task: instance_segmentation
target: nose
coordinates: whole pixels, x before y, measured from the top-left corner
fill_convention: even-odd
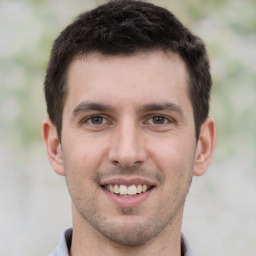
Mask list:
[[[140,165],[146,160],[147,156],[145,148],[145,144],[143,138],[143,133],[133,122],[127,121],[117,126],[113,133],[111,144],[109,152],[109,160],[115,165],[119,165],[126,168]]]

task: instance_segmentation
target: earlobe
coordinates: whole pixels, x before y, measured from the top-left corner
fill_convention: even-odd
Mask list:
[[[207,120],[202,124],[196,150],[196,156],[193,175],[194,174],[196,176],[200,176],[204,174],[206,171],[210,163],[213,152],[214,147],[216,138],[216,131],[214,119],[209,117],[209,118],[205,119]]]
[[[51,165],[57,174],[64,176],[65,175],[63,163],[63,156],[60,142],[59,141],[56,127],[51,121],[49,118],[42,120],[42,136],[44,144],[46,148],[47,154]]]

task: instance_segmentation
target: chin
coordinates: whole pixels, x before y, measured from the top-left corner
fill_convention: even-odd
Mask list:
[[[101,221],[101,225],[97,225],[96,229],[106,238],[116,244],[127,246],[140,246],[150,242],[162,232],[166,228],[166,223],[153,221],[150,217],[147,220],[137,216],[122,216],[122,217],[115,220],[116,221],[111,221],[105,222],[105,226]]]
[[[149,242],[155,238],[157,236],[158,232],[149,232],[148,228],[143,226],[134,225],[132,228],[132,226],[128,227],[120,227],[116,230],[113,230],[106,232],[105,237],[109,240],[115,243],[117,243],[121,245],[130,246],[140,246]]]

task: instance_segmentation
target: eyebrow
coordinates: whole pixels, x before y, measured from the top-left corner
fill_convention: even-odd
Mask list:
[[[92,111],[109,112],[113,112],[115,108],[110,105],[96,102],[86,102],[82,101],[72,112],[72,116],[73,118],[80,114],[80,113]],[[167,102],[165,103],[154,103],[146,104],[140,107],[139,110],[141,112],[163,111],[171,111],[179,113],[181,115],[183,115],[183,111],[181,107],[179,105],[172,103]]]
[[[143,105],[140,109],[141,112],[161,111],[165,111],[164,110],[176,112],[182,115],[183,115],[183,110],[179,105],[172,103],[167,102],[165,103],[157,103],[147,104]]]
[[[115,109],[111,106],[106,104],[94,102],[81,102],[72,112],[72,116],[75,117],[80,113],[84,112],[93,111],[103,111],[101,112],[108,111],[112,111]]]

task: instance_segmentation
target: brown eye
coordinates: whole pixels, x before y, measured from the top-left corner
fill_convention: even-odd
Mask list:
[[[164,124],[166,122],[166,118],[162,116],[156,116],[152,117],[152,123],[157,124]]]
[[[95,125],[99,125],[104,123],[104,118],[100,116],[94,116],[90,118],[90,122]]]
[[[111,118],[106,116],[107,115],[94,114],[89,116],[88,116],[80,121],[80,125],[84,128],[88,129],[92,131],[100,131],[109,128],[113,123],[111,120]]]

